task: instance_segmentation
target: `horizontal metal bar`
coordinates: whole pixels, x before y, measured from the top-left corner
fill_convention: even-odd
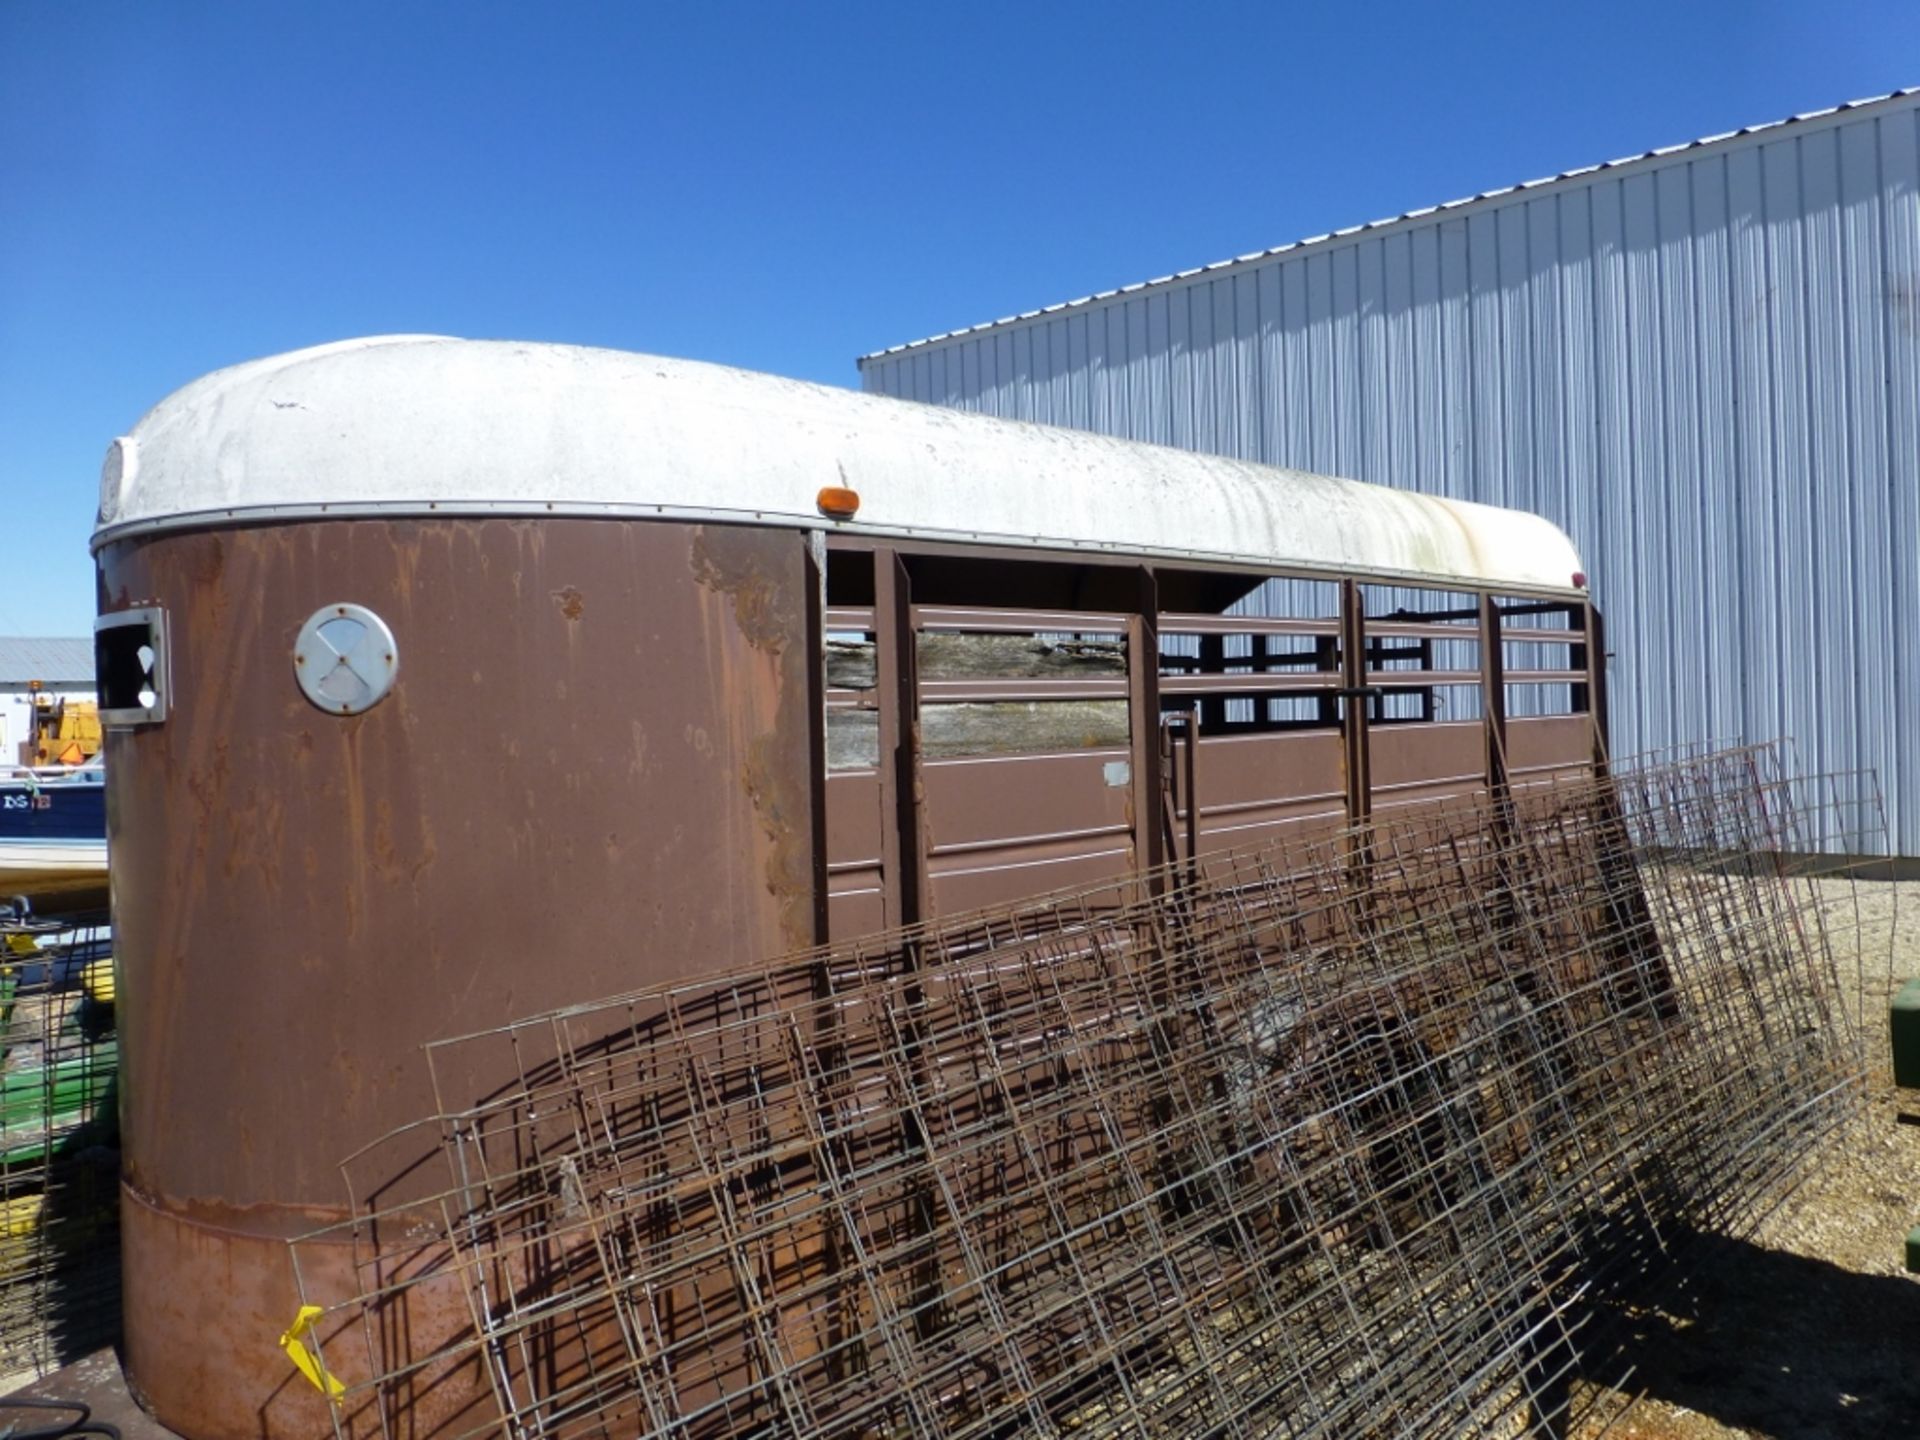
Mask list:
[[[1389,689],[1457,685],[1478,685],[1483,677],[1478,670],[1387,670],[1370,668],[1367,672],[1368,683]]]
[[[1580,604],[1556,601],[1503,603],[1498,607],[1502,616],[1564,613],[1570,617],[1579,611]]]
[[[855,630],[872,633],[874,626],[874,613],[871,606],[863,607],[828,607],[824,613],[823,628],[828,631],[843,630]]]
[[[1337,638],[1340,622],[1337,616],[1321,618],[1233,616],[1208,614],[1164,613],[1157,618],[1160,635],[1275,635],[1326,638]]]
[[[1479,637],[1475,626],[1413,621],[1396,621],[1367,619],[1365,632],[1369,640],[1384,638],[1436,639],[1477,641]]]
[[[1106,839],[1129,833],[1131,826],[1125,822],[1112,824],[967,841],[937,842],[931,847],[931,856],[936,859],[960,855],[973,855],[1004,851],[1017,860],[1032,859],[1027,851],[1034,847],[1074,842]],[[1070,854],[1046,857],[1066,859],[1080,857]]]
[[[1477,606],[1424,610],[1400,609],[1378,618],[1378,622],[1370,621],[1370,625],[1381,622],[1427,622],[1453,620],[1477,620],[1480,612]]]
[[[999,680],[922,681],[919,686],[922,704],[991,703],[1020,701],[1046,702],[1126,699],[1128,690],[1126,678],[1119,677],[1095,680],[1080,678],[1055,680],[1030,678]]]
[[[1031,702],[1036,703],[1125,699],[1127,691],[1125,679],[1061,679],[1027,678],[1002,680],[921,681],[922,702],[932,704]],[[1162,673],[1160,688],[1164,695],[1254,696],[1268,694],[1337,692],[1341,677],[1335,672],[1317,672],[1196,674]],[[1368,670],[1368,689],[1389,691],[1444,686],[1478,685],[1482,676],[1472,670]],[[1508,685],[1527,685],[1583,683],[1586,672],[1568,670],[1508,672]],[[850,709],[871,708],[870,691],[829,691],[828,707]]]
[[[1125,635],[1127,616],[1104,612],[913,606],[914,628],[924,631],[950,631],[982,633],[1074,632]]]
[[[1313,671],[1321,668],[1321,657],[1310,651],[1296,651],[1284,653],[1228,656],[1211,663],[1232,666],[1235,673],[1280,673],[1290,671]],[[1204,669],[1198,656],[1161,652],[1161,674],[1188,674],[1221,673],[1218,669]],[[1329,669],[1320,673],[1334,673]]]
[[[1578,610],[1581,601],[1542,600],[1538,601],[1516,600],[1498,605],[1501,616],[1562,613],[1571,615]],[[1478,606],[1421,611],[1403,610],[1381,619],[1390,620],[1397,618],[1409,621],[1477,620],[1479,613]],[[1486,593],[1497,595],[1495,590],[1489,589]],[[1557,587],[1541,587],[1549,590]]]
[[[1324,692],[1338,688],[1341,676],[1335,672],[1206,674],[1200,675],[1169,674],[1163,672],[1159,684],[1162,695],[1224,695],[1231,696],[1296,692]]]

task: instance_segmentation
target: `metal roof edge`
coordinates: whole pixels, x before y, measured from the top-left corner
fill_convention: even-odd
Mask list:
[[[1277,246],[1148,279],[880,349],[856,356],[856,367],[863,371],[868,363],[1096,304],[1118,297],[1177,283],[1205,273],[1251,265],[1283,255],[1473,205],[1507,199],[1516,193],[1664,159],[1810,121],[1819,120],[1920,96],[1920,86],[1910,86],[1699,138],[1560,172],[1288,242]]]
[[[1190,565],[1226,565],[1245,571],[1308,579],[1357,578],[1370,583],[1425,587],[1454,584],[1508,594],[1586,599],[1588,590],[1568,583],[1461,571],[1421,570],[1360,562],[1337,565],[1311,559],[1296,559],[1230,549],[1201,549],[1059,535],[1027,535],[989,530],[832,520],[814,513],[728,510],[666,503],[566,503],[562,502],[399,500],[220,507],[105,526],[94,536],[93,550],[124,540],[182,531],[225,530],[309,520],[526,518],[531,519],[576,518],[674,520],[729,525],[794,528],[831,533],[942,544],[987,546],[1060,555],[1089,554],[1105,557],[1140,558]],[[84,643],[91,663],[92,639]]]

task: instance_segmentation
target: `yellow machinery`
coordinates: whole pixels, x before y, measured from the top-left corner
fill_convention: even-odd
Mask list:
[[[23,748],[22,762],[33,767],[81,765],[98,753],[102,746],[102,731],[97,702],[92,700],[60,699],[39,691],[36,685],[33,697],[33,714],[30,737]]]

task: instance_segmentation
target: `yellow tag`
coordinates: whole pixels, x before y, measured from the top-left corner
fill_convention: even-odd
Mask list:
[[[345,1392],[346,1386],[327,1371],[317,1355],[309,1351],[302,1339],[324,1313],[321,1306],[305,1305],[300,1308],[288,1330],[279,1337],[279,1345],[298,1370],[331,1401],[337,1401]]]

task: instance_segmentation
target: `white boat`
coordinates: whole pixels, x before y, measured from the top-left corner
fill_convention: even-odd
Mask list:
[[[37,910],[95,908],[104,905],[108,891],[104,801],[104,766],[97,760],[81,767],[0,768],[0,904],[20,896]]]

